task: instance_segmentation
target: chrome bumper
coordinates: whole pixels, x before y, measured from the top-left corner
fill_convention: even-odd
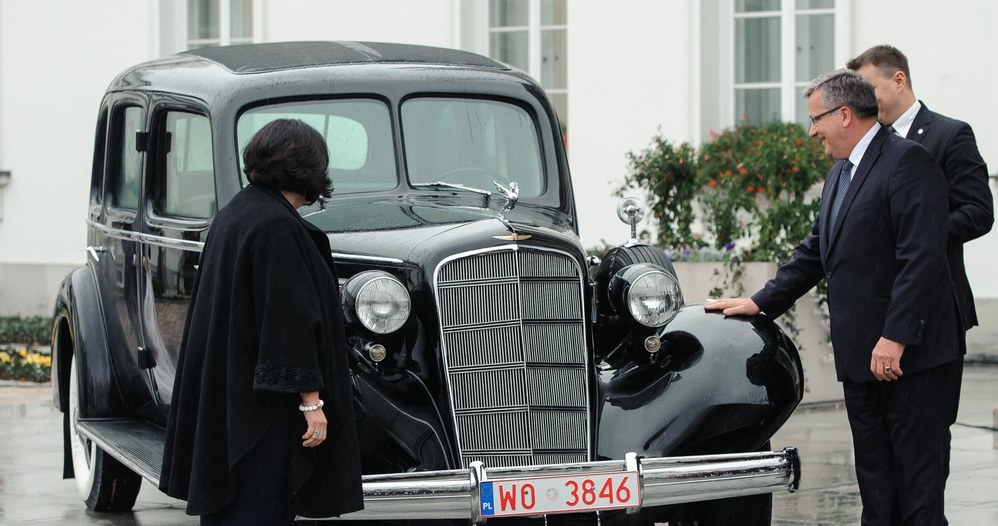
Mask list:
[[[480,510],[479,482],[539,476],[560,476],[633,470],[640,473],[642,507],[651,507],[722,498],[796,490],[800,480],[800,460],[796,448],[787,448],[780,452],[764,452],[680,457],[638,458],[630,452],[625,460],[484,469],[477,461],[468,469],[363,476],[364,510],[325,520],[454,519],[467,519],[477,523],[484,522]]]

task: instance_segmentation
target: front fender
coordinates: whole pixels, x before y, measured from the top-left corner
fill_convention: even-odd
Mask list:
[[[663,456],[754,451],[764,444],[797,407],[803,396],[803,370],[797,348],[775,323],[764,317],[729,317],[704,311],[702,305],[691,305],[683,308],[674,320],[659,332],[664,344],[659,352],[669,354],[669,360],[654,360],[648,364],[628,363],[618,368],[606,368],[598,371],[598,405],[597,448],[598,458],[617,459],[629,451],[648,456]]]

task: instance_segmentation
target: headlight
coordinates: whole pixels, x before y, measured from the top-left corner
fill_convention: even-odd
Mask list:
[[[662,327],[675,317],[683,303],[681,291],[675,278],[656,265],[640,263],[626,267],[615,274],[611,280],[609,288],[609,295],[615,309],[619,312],[626,309],[637,323],[650,327]]]
[[[350,321],[359,322],[370,331],[380,334],[386,334],[398,330],[408,319],[411,308],[410,297],[407,290],[396,278],[385,272],[379,271],[367,271],[358,274],[349,279],[343,287],[342,296],[344,311]]]

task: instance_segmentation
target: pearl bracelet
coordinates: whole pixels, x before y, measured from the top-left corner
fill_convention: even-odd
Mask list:
[[[318,403],[313,405],[306,405],[302,404],[298,406],[298,409],[303,412],[309,412],[317,410],[324,406],[324,401],[321,399],[319,399]]]

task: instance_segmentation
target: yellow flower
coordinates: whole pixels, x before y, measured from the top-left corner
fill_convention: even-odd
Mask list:
[[[10,363],[14,360],[13,359],[9,353],[5,352],[0,352],[0,363]]]
[[[22,358],[26,358],[27,356],[27,349],[21,349],[18,353],[18,355]]]

